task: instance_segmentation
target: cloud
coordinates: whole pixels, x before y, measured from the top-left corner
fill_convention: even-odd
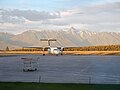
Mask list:
[[[87,7],[78,7],[70,9],[56,11],[54,12],[39,11],[31,10],[19,10],[17,9],[13,10],[9,10],[1,9],[0,12],[0,23],[4,23],[6,24],[1,24],[0,30],[6,30],[8,29],[15,30],[15,32],[22,30],[36,29],[40,30],[41,28],[48,29],[53,29],[53,28],[57,29],[65,28],[71,26],[72,26],[78,29],[85,29],[93,31],[120,31],[120,2],[109,2],[107,3],[101,4],[97,4]]]
[[[61,18],[55,19],[56,22],[62,22],[78,27],[82,27],[79,25],[83,25],[82,24],[88,28],[88,30],[92,30],[95,31],[93,30],[101,31],[105,30],[108,31],[112,31],[120,29],[120,2],[114,2],[112,3],[106,3],[92,6],[81,8],[79,7],[68,10],[64,10],[60,12],[61,14]],[[113,28],[108,28],[111,27],[111,24]],[[77,25],[79,26],[76,26]]]
[[[25,22],[25,18],[21,17],[13,16],[15,17],[11,16],[1,15],[0,18],[0,23],[10,23],[17,24],[24,23]]]
[[[90,13],[94,13],[92,14],[96,13],[100,13],[105,12],[109,13],[112,12],[116,12],[120,11],[120,2],[115,2],[113,3],[109,3],[101,4],[89,7],[86,8],[86,12]]]
[[[49,12],[43,11],[29,10],[17,10],[19,9],[11,10],[7,10],[1,9],[0,12],[1,18],[2,16],[3,21],[8,21],[15,22],[11,20],[15,20],[16,18],[16,21],[19,17],[20,20],[26,19],[32,21],[38,21],[51,19],[60,18],[60,13],[58,12]],[[7,19],[9,20],[6,20]]]
[[[74,9],[61,11],[61,15],[63,16],[60,16],[66,20],[68,19],[68,22],[72,21],[71,22],[71,23],[74,22],[72,23],[76,22],[81,23],[79,22],[83,23],[82,22],[88,23],[92,22],[91,23],[103,22],[101,21],[105,22],[109,21],[108,22],[112,21],[110,22],[116,21],[114,22],[118,21],[119,23],[120,19],[119,17],[120,15],[120,3],[118,2],[114,3],[109,3],[97,5],[89,7],[84,8],[80,8],[80,7]]]

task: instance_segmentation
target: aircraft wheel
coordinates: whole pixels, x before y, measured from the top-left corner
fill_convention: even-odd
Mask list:
[[[23,73],[24,72],[27,70],[23,69]]]

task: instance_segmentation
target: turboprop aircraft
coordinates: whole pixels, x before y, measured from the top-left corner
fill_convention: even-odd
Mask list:
[[[42,48],[43,52],[43,56],[45,56],[45,52],[47,48],[48,54],[52,54],[58,56],[59,55],[63,55],[63,49],[65,48],[61,47],[56,47],[58,46],[54,47],[50,45],[52,44],[49,42],[57,42],[58,43],[56,39],[40,39],[41,42],[47,42],[49,44],[46,46],[41,47],[39,46],[33,46],[23,47],[26,48]]]
[[[64,48],[62,47],[51,47],[51,46],[50,42],[54,41],[57,42],[57,40],[55,39],[40,39],[40,41],[47,41],[48,43],[48,47],[43,47],[43,56],[45,56],[45,52],[44,54],[45,48],[47,48],[49,54],[59,55],[59,54],[63,55],[63,53],[62,52]]]
[[[53,41],[58,43],[59,45],[60,43],[55,39],[48,39],[50,38],[46,39],[40,39],[39,38],[34,32],[34,35],[38,38],[36,39],[40,40],[42,43],[43,41],[48,43],[48,46],[45,47],[45,46],[42,47],[43,51],[43,56],[45,56],[44,50],[45,51],[47,48],[48,54],[60,55],[59,54],[63,55],[63,49],[65,48],[61,47],[56,47],[58,46],[52,47],[50,42],[54,42]],[[38,46],[37,47],[31,46],[33,47],[25,47],[28,48],[42,48]],[[60,46],[61,46],[62,45],[60,45]]]

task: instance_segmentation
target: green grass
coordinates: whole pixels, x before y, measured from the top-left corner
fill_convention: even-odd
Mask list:
[[[107,85],[103,84],[104,85],[100,84],[65,84],[51,83],[23,83],[13,82],[15,83],[7,82],[0,82],[0,90],[120,90],[120,85],[114,85],[110,84],[112,85],[105,84]]]

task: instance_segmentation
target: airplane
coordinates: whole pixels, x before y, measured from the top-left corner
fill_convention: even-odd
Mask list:
[[[45,52],[47,48],[48,54],[56,55],[56,56],[60,55],[64,55],[63,54],[64,47],[52,47],[50,42],[53,42],[54,41],[58,43],[56,39],[40,39],[41,42],[47,42],[48,44],[49,45],[45,47],[43,46],[44,47],[36,46],[32,46],[28,47],[30,46],[26,47],[22,47],[25,48],[42,48],[43,52],[43,56],[45,56]],[[59,42],[59,44],[60,44],[60,43]]]
[[[61,47],[51,47],[50,41],[51,42],[52,41],[56,41],[57,43],[57,40],[55,39],[40,39],[40,41],[47,41],[48,43],[48,47],[46,47],[44,48],[43,46],[43,52],[46,50],[44,49],[47,48],[49,54],[52,54],[57,56],[60,55],[58,54],[63,55],[63,49],[65,48]],[[45,55],[45,54],[44,52],[43,55],[44,57]]]
[[[59,45],[60,43],[55,39],[39,39],[39,38],[34,32],[34,34],[37,38],[39,40],[43,42],[43,41],[47,41],[48,42],[48,46],[46,47],[42,47],[43,51],[43,56],[45,56],[44,50],[45,51],[47,48],[48,54],[52,54],[58,56],[59,54],[63,55],[63,53],[64,47],[51,47],[50,41],[51,42],[52,41],[53,42],[54,41],[58,43]],[[37,46],[38,47],[31,46],[33,47],[27,47],[30,48],[42,48]]]

